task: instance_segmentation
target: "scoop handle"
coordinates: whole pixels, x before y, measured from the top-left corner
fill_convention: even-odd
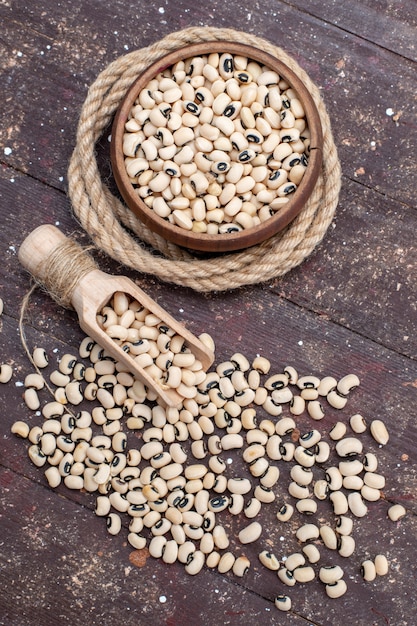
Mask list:
[[[93,271],[98,272],[98,268],[94,260],[79,244],[67,237],[57,228],[50,224],[44,224],[37,228],[28,235],[21,245],[18,256],[21,263],[46,290],[54,300],[62,306],[69,308],[73,307],[73,297],[76,289],[84,277]]]
[[[32,231],[21,244],[18,254],[19,261],[35,278],[42,282],[45,280],[44,262],[60,245],[66,241],[66,236],[56,227],[51,224],[43,224]]]

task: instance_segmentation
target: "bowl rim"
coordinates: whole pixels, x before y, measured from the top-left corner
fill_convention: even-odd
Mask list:
[[[110,151],[111,164],[114,178],[120,192],[129,209],[151,230],[171,242],[183,247],[202,252],[231,252],[259,244],[280,232],[300,213],[312,192],[318,179],[322,163],[323,141],[322,129],[320,116],[312,96],[302,80],[284,62],[272,55],[251,45],[223,40],[215,40],[186,45],[164,55],[159,58],[139,74],[127,91],[119,105],[112,124]],[[288,203],[267,220],[254,227],[231,233],[217,234],[197,233],[183,229],[156,215],[137,195],[126,171],[123,150],[123,137],[128,116],[140,91],[156,75],[179,61],[195,56],[202,56],[214,52],[246,56],[252,60],[260,62],[267,67],[277,72],[298,94],[303,105],[310,133],[310,153],[306,171],[297,189]]]

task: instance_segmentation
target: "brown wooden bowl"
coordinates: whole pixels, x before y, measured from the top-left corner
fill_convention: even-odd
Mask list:
[[[228,252],[250,247],[268,239],[286,227],[302,210],[316,183],[322,163],[322,133],[320,117],[311,95],[305,85],[292,70],[281,61],[259,49],[243,44],[225,41],[213,41],[184,46],[162,57],[146,69],[136,80],[129,89],[117,110],[113,124],[111,139],[111,160],[114,178],[121,194],[127,205],[146,226],[169,241],[192,250],[208,252]],[[310,153],[307,168],[297,189],[284,207],[280,209],[269,219],[257,226],[232,233],[214,235],[197,233],[183,229],[160,217],[139,198],[126,172],[123,150],[123,135],[128,117],[138,95],[147,83],[158,74],[179,61],[195,56],[212,53],[227,53],[245,56],[277,72],[297,92],[304,109],[311,136]]]

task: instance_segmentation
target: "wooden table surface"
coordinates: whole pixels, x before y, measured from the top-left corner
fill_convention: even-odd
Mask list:
[[[5,306],[0,322],[1,362],[13,364],[13,379],[0,388],[1,424],[0,491],[0,625],[9,626],[156,624],[174,626],[258,624],[402,626],[415,624],[417,503],[416,452],[417,331],[416,174],[416,34],[417,12],[414,0],[396,3],[373,0],[332,1],[270,0],[232,2],[176,0],[117,2],[70,0],[65,2],[12,0],[1,3],[2,90],[1,159],[1,230],[0,294]],[[365,449],[374,451],[386,481],[381,500],[370,504],[367,516],[354,520],[355,553],[347,559],[320,545],[322,564],[337,563],[343,566],[349,591],[340,599],[330,600],[318,580],[289,589],[258,562],[257,553],[268,547],[280,558],[300,549],[293,530],[306,519],[297,514],[288,525],[278,523],[274,513],[285,498],[288,472],[282,465],[274,503],[262,508],[263,535],[256,543],[240,547],[235,535],[248,520],[224,516],[234,552],[249,556],[252,567],[242,579],[205,568],[195,577],[188,576],[179,562],[170,566],[152,558],[141,560],[127,541],[126,522],[118,537],[108,535],[105,520],[94,515],[95,495],[48,486],[42,470],[32,465],[27,454],[28,444],[10,433],[11,424],[20,418],[34,426],[43,419],[27,409],[22,398],[22,382],[32,369],[19,340],[18,322],[22,300],[31,285],[28,274],[20,267],[16,253],[24,237],[42,222],[54,223],[85,245],[90,241],[73,217],[66,191],[68,162],[74,146],[77,120],[89,86],[107,65],[125,52],[148,45],[169,33],[190,26],[232,27],[266,38],[292,55],[320,88],[330,116],[343,171],[341,196],[336,215],[322,243],[304,263],[280,279],[224,293],[200,294],[129,271],[99,252],[96,257],[102,270],[127,274],[195,333],[210,332],[217,344],[216,363],[239,351],[251,358],[260,353],[270,358],[275,372],[292,363],[303,374],[342,376],[353,371],[362,380],[343,411],[327,410],[324,420],[316,424],[304,414],[296,422],[301,432],[316,426],[327,440],[331,425],[360,411],[368,421],[382,418],[391,433],[388,445],[379,447],[367,432],[361,436]],[[50,355],[50,372],[64,353],[76,351],[83,336],[73,313],[60,308],[46,295],[36,290],[30,301],[24,328],[30,348],[42,345]],[[371,582],[362,580],[359,564],[379,553],[387,555],[390,573]],[[292,598],[292,612],[283,614],[274,607],[274,597],[287,591]],[[387,511],[392,502],[406,506],[407,514],[399,523],[388,520]],[[319,523],[334,523],[328,502],[319,503]],[[235,454],[229,454],[237,471],[243,471]]]

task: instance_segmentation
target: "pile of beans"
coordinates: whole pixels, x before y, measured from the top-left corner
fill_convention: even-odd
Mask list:
[[[380,446],[388,443],[388,431],[379,419],[368,424],[360,413],[336,423],[325,438],[314,426],[323,419],[325,411],[342,410],[360,379],[352,373],[340,379],[300,375],[291,365],[274,374],[269,360],[257,355],[252,361],[239,352],[219,364],[195,385],[195,394],[176,408],[161,406],[154,395],[90,338],[83,339],[77,354],[63,354],[56,369],[51,369],[46,351],[39,347],[32,352],[38,372],[26,375],[24,398],[29,409],[35,412],[32,420],[14,422],[11,432],[29,441],[28,455],[34,464],[43,470],[48,484],[54,489],[63,483],[66,487],[97,494],[95,514],[106,519],[109,534],[118,535],[126,524],[129,544],[167,563],[181,562],[189,575],[196,575],[204,566],[243,577],[251,565],[243,546],[250,544],[259,545],[259,563],[277,573],[277,586],[286,589],[318,579],[329,598],[338,598],[348,590],[342,567],[332,561],[332,552],[348,559],[358,550],[352,533],[355,519],[365,516],[370,505],[379,499],[385,484],[375,452],[365,450],[360,435],[368,431]],[[273,506],[278,524],[292,530],[295,518],[301,519],[294,530],[299,551],[276,555],[258,520],[263,507]],[[359,567],[365,582],[387,573],[390,565],[383,554],[361,559]],[[237,539],[227,531],[226,515],[241,517]],[[291,598],[281,590],[274,602],[279,610],[291,609]],[[303,413],[309,413],[313,427],[301,433],[295,420]],[[317,510],[318,502],[328,500],[332,521],[328,523]],[[395,522],[407,512],[398,503],[389,508],[388,517]],[[239,455],[248,471],[235,472],[228,456]],[[54,387],[54,399],[42,402],[46,382]],[[289,482],[283,495],[281,474],[289,467]],[[2,382],[10,381],[10,369],[2,365]]]
[[[197,392],[197,386],[205,380],[205,374],[202,365],[187,346],[183,337],[179,335],[158,317],[124,292],[116,292],[111,300],[99,313],[97,320],[99,327],[125,351],[126,351],[143,370],[164,389],[173,389],[183,398],[193,398]]]
[[[288,202],[300,183],[307,166],[310,147],[310,134],[303,106],[296,91],[274,71],[251,59],[237,55],[213,53],[180,61],[153,78],[139,94],[126,122],[123,143],[126,171],[139,198],[160,217],[183,229],[197,233],[224,234],[254,227],[267,220]]]

